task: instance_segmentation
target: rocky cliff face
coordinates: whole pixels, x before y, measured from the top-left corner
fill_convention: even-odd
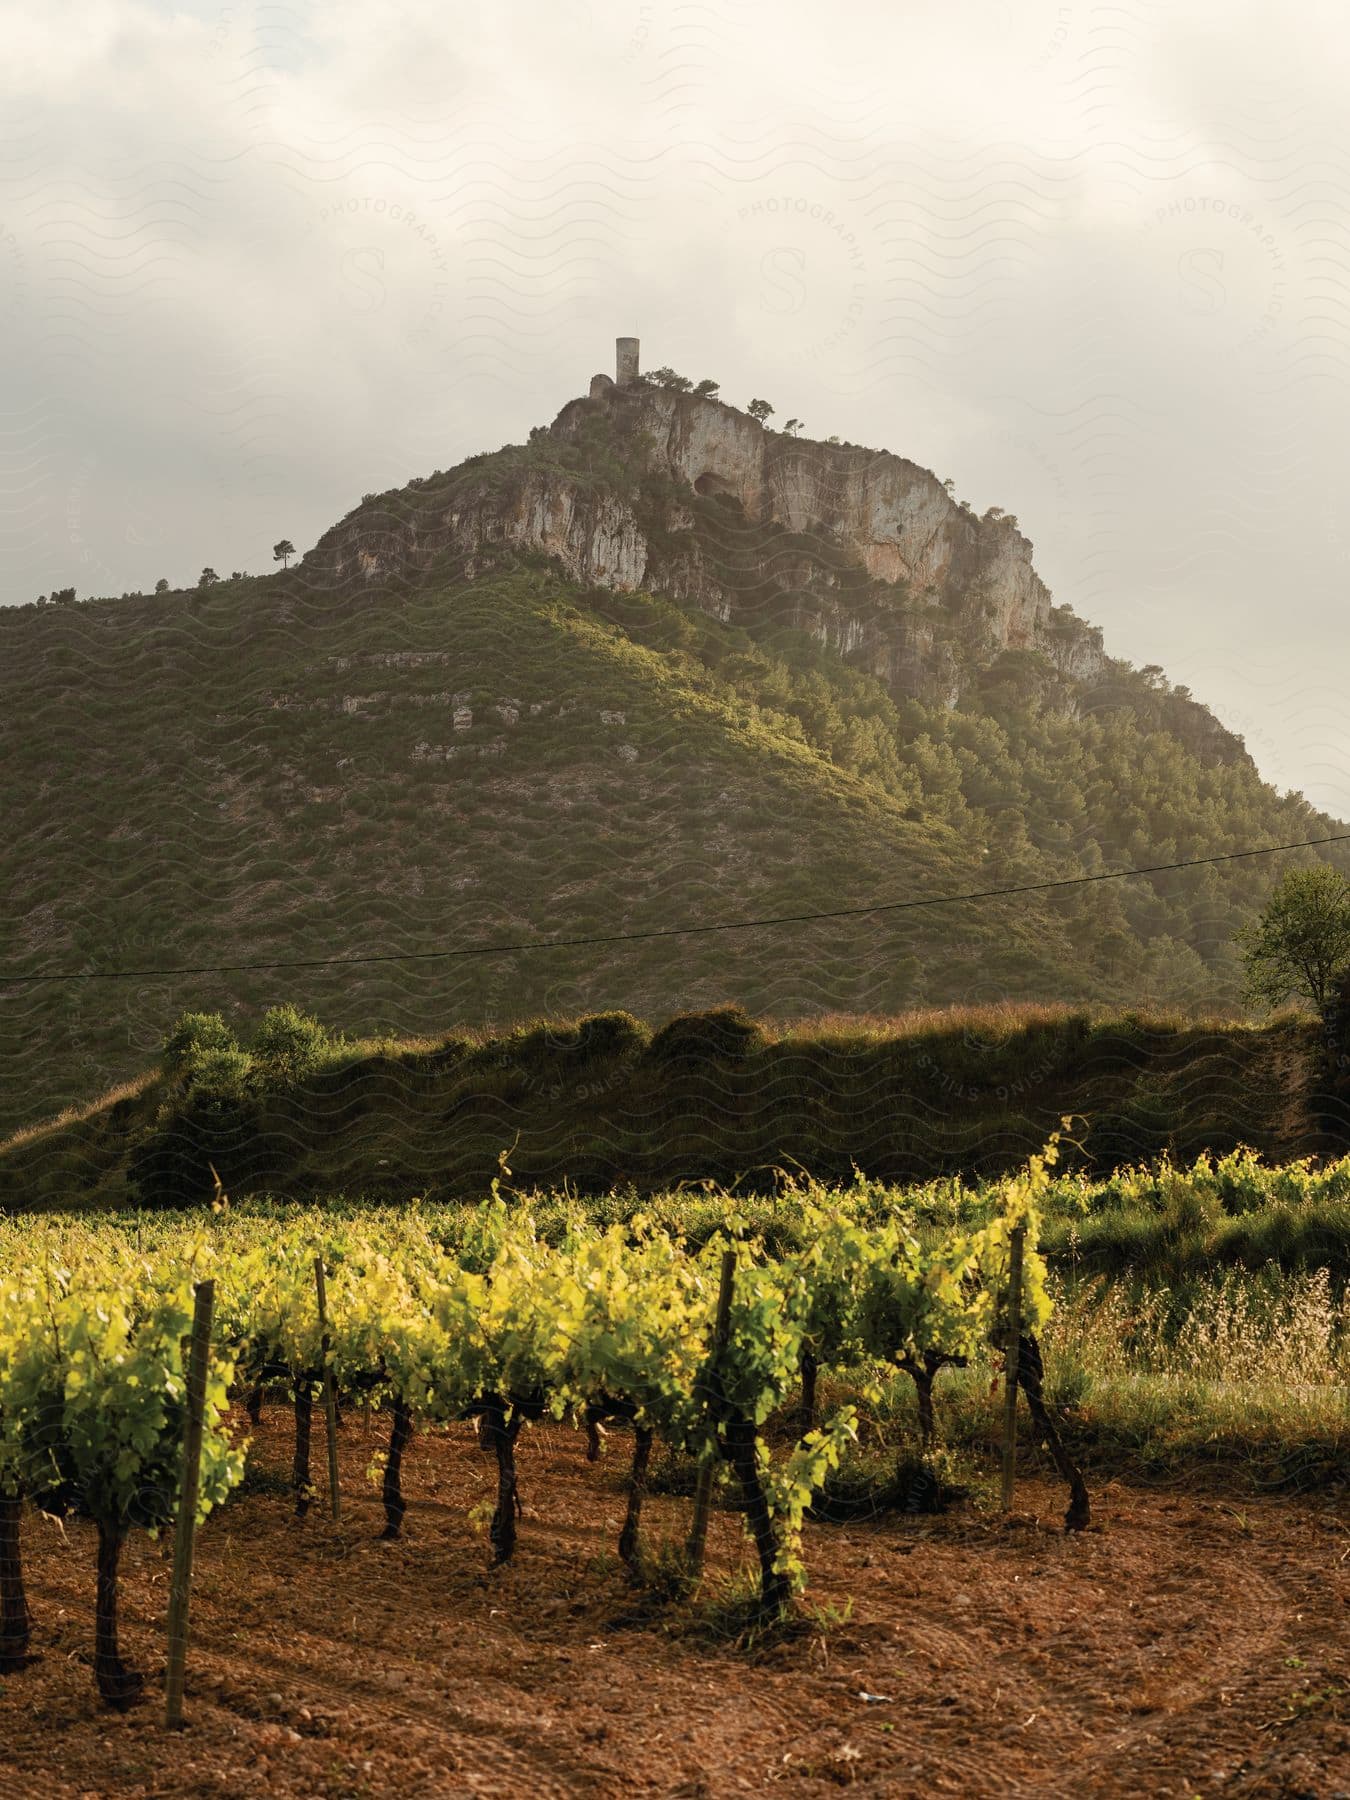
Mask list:
[[[550,428],[533,433],[529,445],[474,459],[449,475],[367,503],[323,539],[305,566],[341,578],[413,577],[447,554],[469,575],[483,571],[507,551],[547,554],[580,583],[665,593],[734,622],[774,622],[806,630],[886,681],[894,690],[956,701],[970,676],[1008,651],[1037,653],[1048,681],[1093,682],[1105,668],[1100,633],[1056,605],[1031,564],[1031,545],[1012,521],[960,506],[931,472],[889,453],[776,433],[729,405],[640,381],[620,387],[597,375],[587,397],[568,403]]]
[[[923,663],[945,662],[939,647],[955,633],[981,661],[1007,650],[1038,651],[1065,675],[1090,680],[1104,665],[1100,635],[1053,602],[1031,563],[1031,544],[1010,520],[978,516],[958,504],[931,472],[889,453],[792,437],[768,428],[729,405],[644,383],[618,388],[601,375],[586,398],[563,409],[551,431],[564,440],[583,441],[600,423],[615,440],[632,446],[639,468],[703,499],[729,502],[722,519],[701,532],[687,508],[667,522],[669,535],[690,531],[688,546],[649,546],[648,565],[635,577],[631,561],[617,576],[693,600],[731,619],[745,607],[745,588],[772,586],[796,623],[869,666],[895,686],[909,687]],[[775,538],[746,580],[745,553],[756,530]],[[737,511],[750,532],[735,531]]]

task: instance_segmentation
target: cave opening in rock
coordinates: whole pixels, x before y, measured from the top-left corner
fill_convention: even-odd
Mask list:
[[[735,497],[736,490],[733,485],[715,473],[708,471],[699,475],[694,483],[695,492],[704,496],[722,496]]]

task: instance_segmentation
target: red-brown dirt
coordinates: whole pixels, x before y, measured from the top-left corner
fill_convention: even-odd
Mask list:
[[[807,1529],[811,1601],[852,1615],[753,1654],[691,1628],[688,1612],[640,1612],[615,1553],[629,1440],[616,1433],[599,1468],[584,1461],[584,1437],[560,1426],[526,1432],[518,1449],[524,1514],[515,1562],[495,1572],[468,1511],[492,1497],[496,1473],[468,1426],[414,1441],[405,1476],[410,1505],[403,1542],[377,1542],[383,1514],[363,1471],[384,1435],[355,1416],[341,1431],[344,1515],[335,1526],[322,1499],[297,1523],[284,1493],[248,1492],[210,1520],[199,1536],[186,1732],[165,1732],[161,1688],[169,1548],[135,1536],[123,1557],[123,1651],[149,1675],[146,1702],[121,1716],[99,1705],[92,1679],[93,1528],[24,1518],[25,1556],[39,1661],[0,1683],[0,1795],[50,1800],[98,1796],[544,1796],[828,1794],[849,1786],[891,1796],[1227,1796],[1321,1800],[1350,1795],[1350,1520],[1344,1502],[1234,1499],[1098,1488],[1096,1529],[1071,1539],[1059,1530],[1064,1495],[1042,1478],[1023,1482],[1012,1520],[966,1512]],[[292,1448],[287,1413],[274,1407],[257,1435],[255,1464],[281,1478]],[[643,1520],[652,1536],[682,1534],[688,1501],[654,1495]],[[710,1566],[723,1572],[742,1555],[739,1520],[714,1515]],[[314,1475],[322,1483],[322,1436],[316,1432]]]

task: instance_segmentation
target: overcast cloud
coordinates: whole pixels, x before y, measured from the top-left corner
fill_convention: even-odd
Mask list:
[[[889,4],[738,0],[669,5],[590,0],[265,5],[95,0],[7,10],[0,82],[0,603],[74,584],[81,596],[193,580],[202,566],[262,571],[283,534],[303,549],[362,495],[523,436],[610,365],[615,334],[641,335],[644,361],[720,378],[731,401],[762,394],[814,434],[885,446],[953,478],[958,495],[1017,513],[1055,596],[1104,628],[1111,651],[1165,667],[1242,733],[1267,776],[1350,818],[1347,469],[1350,465],[1350,21],[1341,4],[1275,4],[901,0]]]

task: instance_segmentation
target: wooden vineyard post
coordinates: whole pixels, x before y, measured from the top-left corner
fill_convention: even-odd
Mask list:
[[[340,1521],[340,1497],[338,1468],[336,1402],[335,1387],[329,1354],[330,1348],[327,1313],[325,1276],[322,1257],[315,1256],[315,1273],[319,1319],[321,1330],[321,1352],[323,1360],[323,1397],[325,1413],[331,1510],[333,1521]]]
[[[1010,1253],[1007,1338],[1005,1353],[1005,1380],[1002,1464],[1002,1508],[1005,1513],[1012,1509],[1015,1476],[1016,1420],[1021,1332],[1021,1305],[1025,1227],[1017,1225],[1010,1234]]]
[[[696,1579],[702,1573],[713,1484],[715,1476],[715,1461],[710,1459],[699,1466],[695,1493],[692,1523],[686,1549],[686,1559],[691,1573]],[[736,1253],[728,1249],[723,1256],[713,1341],[708,1367],[714,1373],[728,1342]]]
[[[168,1649],[166,1673],[166,1726],[174,1729],[182,1726],[190,1598],[204,1421],[206,1383],[210,1353],[210,1335],[214,1298],[214,1280],[206,1279],[196,1285],[186,1393],[186,1416],[168,1620]]]

